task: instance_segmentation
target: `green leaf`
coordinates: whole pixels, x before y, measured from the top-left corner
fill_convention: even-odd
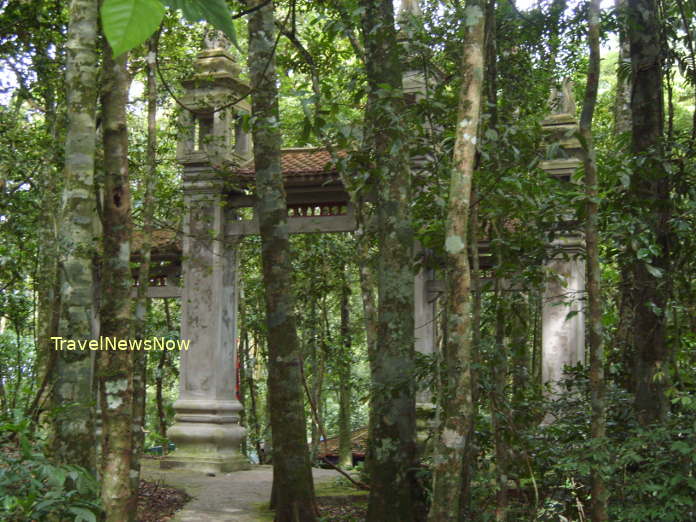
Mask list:
[[[489,140],[492,141],[496,141],[498,138],[498,134],[496,130],[491,128],[487,129],[486,129],[485,133],[485,137]]]
[[[165,5],[173,9],[180,9],[186,19],[191,22],[197,22],[205,19],[204,15],[197,2],[195,2],[188,0],[165,0]]]
[[[566,322],[567,321],[580,313],[576,310],[571,310],[573,311],[568,312],[565,318]]]
[[[143,43],[158,27],[164,15],[164,6],[159,0],[104,0],[101,10],[101,17],[105,35],[116,57]]]
[[[164,0],[165,4],[171,8],[181,10],[185,18],[190,22],[206,21],[226,35],[237,49],[239,49],[232,17],[225,0]]]
[[[87,522],[96,522],[96,518],[95,514],[91,511],[87,509],[80,507],[73,506],[68,509],[72,514],[76,515],[75,521],[78,522],[84,521]]]
[[[661,278],[663,275],[663,271],[660,269],[652,265],[648,264],[645,265],[647,270],[653,277],[657,278]]]

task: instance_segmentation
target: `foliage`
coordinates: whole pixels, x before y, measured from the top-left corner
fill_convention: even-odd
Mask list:
[[[39,520],[54,521],[70,519],[76,522],[97,522],[101,514],[98,497],[98,485],[94,477],[79,467],[68,465],[56,465],[50,462],[43,453],[43,441],[33,435],[30,430],[30,419],[22,417],[19,412],[13,422],[0,423],[0,431],[3,435],[0,459],[0,519],[11,521]]]
[[[589,438],[590,403],[588,379],[583,369],[570,369],[564,392],[550,401],[532,401],[527,405],[539,412],[546,412],[553,421],[537,426],[516,426],[516,467],[510,479],[515,495],[514,511],[519,519],[554,520],[565,518],[571,520],[580,519],[589,508],[590,470],[593,462],[600,466],[610,493],[610,520],[631,522],[646,521],[679,521],[693,519],[696,512],[696,427],[692,402],[683,396],[674,403],[686,403],[686,407],[679,406],[666,424],[659,426],[641,427],[632,413],[632,397],[619,387],[611,386],[608,391],[607,440],[597,441]],[[484,504],[489,494],[487,473],[483,471],[474,494],[478,502]]]
[[[229,10],[224,0],[105,0],[101,7],[101,18],[105,35],[111,46],[116,57],[142,44],[159,26],[164,16],[166,5],[173,9],[181,10],[185,18],[190,22],[205,20],[224,33],[236,46],[236,33]]]
[[[670,266],[666,270],[653,264],[660,250],[647,223],[648,209],[628,196],[638,166],[652,155],[637,157],[629,152],[630,136],[616,133],[614,119],[618,78],[627,76],[614,42],[625,21],[620,10],[605,9],[602,20],[606,34],[594,139],[598,154],[603,312],[610,408],[608,440],[596,445],[590,442],[585,375],[576,371],[571,390],[551,402],[541,399],[541,299],[549,241],[557,237],[566,211],[581,221],[585,199],[578,187],[550,179],[536,166],[559,151],[544,145],[539,123],[547,114],[549,88],[564,77],[574,79],[576,99],[581,99],[586,66],[584,4],[548,0],[525,10],[511,2],[496,2],[496,100],[483,115],[476,175],[479,240],[500,252],[500,259],[485,266],[477,373],[476,459],[472,503],[481,519],[493,518],[496,469],[493,442],[491,397],[497,365],[502,359],[495,341],[497,304],[490,293],[497,279],[503,280],[503,334],[509,366],[504,393],[512,411],[499,419],[509,428],[511,520],[579,519],[589,503],[589,465],[599,460],[606,474],[612,520],[690,520],[694,516],[694,391],[696,384],[696,242],[696,175],[693,130],[694,69],[692,3],[681,0],[662,2],[665,129],[660,160],[670,178]],[[30,435],[26,420],[10,421],[15,409],[26,409],[38,391],[44,362],[37,324],[43,260],[57,215],[46,210],[47,199],[60,196],[65,112],[64,66],[67,8],[64,2],[7,0],[0,11],[0,347],[0,428],[9,434],[0,443],[1,493],[12,505],[0,515],[19,519],[77,516],[68,510],[95,499],[78,469],[55,466],[41,456],[41,442]],[[277,44],[283,146],[332,146],[350,152],[338,162],[354,193],[370,183],[360,150],[367,99],[360,33],[362,11],[357,1],[326,2],[276,1],[281,36]],[[201,20],[211,21],[243,50],[247,47],[242,2],[194,0],[105,0],[102,13],[107,36],[118,53],[129,49],[133,81],[128,116],[133,221],[140,226],[146,156],[145,106],[141,95],[148,49],[136,46],[158,27],[158,131],[155,227],[171,231],[183,230],[183,198],[176,152],[181,81],[189,76],[206,29]],[[311,394],[316,390],[319,415],[329,438],[338,432],[340,371],[351,367],[351,428],[367,425],[370,377],[354,236],[333,234],[291,237],[295,292],[304,377]],[[423,261],[440,276],[444,258],[444,220],[451,169],[463,28],[462,1],[420,0],[423,24],[409,30],[410,42],[403,47],[404,67],[427,77],[427,94],[398,115],[408,127],[410,152],[423,166],[414,173],[414,191],[409,210],[416,237],[429,253]],[[672,412],[663,426],[639,427],[631,415],[633,358],[621,345],[623,272],[629,249],[672,290],[664,311],[672,357],[665,365]],[[265,328],[258,237],[244,238],[240,254],[243,291],[239,325],[240,349],[246,349],[241,387],[249,455],[271,440],[267,407],[267,333]],[[170,426],[178,390],[178,355],[172,351],[162,365],[152,353],[148,360],[147,445],[161,443],[154,385],[162,377],[164,421]],[[161,300],[151,300],[146,334],[175,338],[179,329],[179,305],[171,301],[169,322]],[[344,268],[350,289],[351,351],[344,350],[340,341],[340,293]],[[437,356],[418,356],[415,378],[437,398]],[[549,411],[557,416],[555,423],[539,425]],[[309,421],[306,436],[320,436]],[[310,403],[305,396],[305,417],[312,418]],[[422,469],[422,483],[429,483],[428,469]],[[244,78],[244,51],[238,61]]]

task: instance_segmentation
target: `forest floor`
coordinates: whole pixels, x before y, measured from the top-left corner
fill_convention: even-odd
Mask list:
[[[202,473],[185,470],[159,470],[159,459],[142,459],[142,478],[149,483],[160,486],[164,485],[184,491],[193,498],[170,519],[165,509],[160,520],[172,520],[178,522],[252,522],[272,520],[272,513],[267,508],[272,486],[272,466],[255,466],[250,470],[231,473],[222,473],[212,477]],[[317,501],[324,520],[349,520],[354,521],[363,519],[365,493],[340,485],[341,475],[334,470],[313,468],[313,473],[317,495]],[[181,498],[173,490],[166,490],[166,494],[175,502]],[[149,522],[152,518],[144,518]]]

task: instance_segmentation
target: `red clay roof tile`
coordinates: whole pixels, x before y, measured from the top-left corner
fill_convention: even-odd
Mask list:
[[[308,175],[335,174],[336,172],[332,165],[332,160],[330,152],[325,149],[317,148],[292,148],[281,150],[281,165],[284,178],[301,175]],[[255,171],[253,160],[235,171],[236,174],[243,177],[249,177],[254,176]]]

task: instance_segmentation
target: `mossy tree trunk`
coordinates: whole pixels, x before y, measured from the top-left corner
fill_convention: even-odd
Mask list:
[[[376,345],[372,359],[370,459],[369,468],[371,483],[367,520],[374,522],[407,522],[416,516],[414,508],[418,494],[414,474],[416,456],[413,307],[414,303],[413,236],[410,211],[411,179],[409,167],[409,140],[403,117],[406,107],[402,87],[402,60],[395,30],[392,0],[362,1],[362,26],[365,45],[365,60],[368,84],[369,109],[365,116],[372,147],[370,161],[376,196],[375,227],[378,243],[377,280],[378,296]]]
[[[61,251],[59,268],[61,315],[58,327],[58,335],[69,339],[90,340],[97,333],[92,331],[93,299],[93,259],[95,254],[96,210],[94,186],[95,120],[97,93],[97,28],[98,4],[96,0],[71,0],[67,41],[66,69],[67,117],[63,203],[59,239]],[[94,424],[95,395],[93,385],[91,351],[59,351],[56,357],[51,379],[51,405],[56,413],[52,425],[51,454],[56,461],[80,466],[94,471],[96,463]]]
[[[485,27],[484,4],[479,0],[470,0],[467,4],[467,25],[463,44],[461,69],[462,81],[459,94],[459,103],[450,190],[445,248],[448,255],[447,272],[447,311],[448,317],[447,338],[443,348],[441,378],[444,384],[440,391],[441,421],[436,438],[433,460],[433,487],[431,507],[428,518],[431,522],[458,520],[460,512],[462,477],[469,444],[473,411],[471,372],[471,308],[470,269],[467,249],[468,239],[468,221],[472,180],[476,156],[476,146],[480,115],[484,72],[484,47]]]
[[[635,385],[635,408],[641,424],[664,420],[668,410],[668,402],[665,394],[669,381],[669,349],[666,337],[667,310],[670,278],[669,223],[671,214],[670,185],[662,154],[662,145],[664,114],[662,91],[662,53],[658,7],[655,0],[628,0],[629,18],[629,35],[632,71],[632,95],[631,100],[632,134],[631,148],[634,155],[642,158],[635,165],[629,188],[629,199],[633,209],[641,209],[635,215],[635,228],[633,236],[637,238],[638,250],[630,248],[630,289],[634,308],[631,319],[635,357],[634,379]],[[638,257],[639,250],[650,246],[656,253],[648,258]]]
[[[292,289],[292,269],[287,224],[287,208],[283,184],[280,159],[281,137],[279,123],[277,76],[275,64],[275,47],[276,35],[273,1],[251,13],[249,24],[249,70],[254,89],[252,100],[254,155],[258,203],[256,208],[260,229],[262,248],[262,264],[269,352],[268,371],[269,404],[273,436],[274,504],[275,520],[279,522],[311,522],[317,519],[317,510],[314,499],[314,490],[306,438],[306,425],[302,387],[300,344],[297,335]],[[259,6],[264,0],[249,1],[249,7]]]
[[[102,293],[100,314],[101,322],[101,336],[127,341],[132,335],[132,300],[130,296],[132,281],[130,266],[131,208],[128,167],[128,135],[126,117],[126,106],[130,81],[126,66],[126,54],[114,59],[109,44],[104,44],[103,82],[101,99],[103,119],[104,168]],[[134,353],[127,349],[99,353],[97,361],[102,422],[101,498],[108,522],[123,522],[134,520],[136,508],[136,496],[130,478],[133,449],[133,385]]]

